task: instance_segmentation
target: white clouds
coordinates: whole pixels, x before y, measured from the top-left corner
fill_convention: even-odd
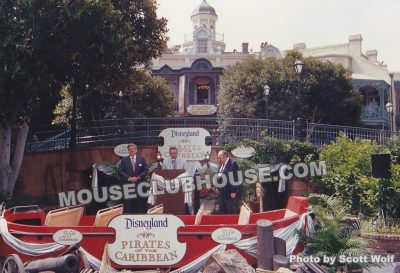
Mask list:
[[[390,71],[400,71],[400,53],[398,49],[400,42],[400,1],[396,0],[285,0],[249,0],[245,1],[233,0],[207,0],[210,5],[214,7],[219,18],[217,25],[217,32],[225,34],[225,41],[227,45],[227,50],[240,49],[242,42],[250,42],[249,47],[257,50],[261,42],[267,41],[282,50],[292,48],[293,44],[303,42],[310,47],[344,43],[348,42],[348,37],[353,34],[361,34],[363,38],[363,51],[374,49],[378,50],[378,60],[387,63]],[[202,0],[156,0],[159,4],[158,15],[166,17],[169,21],[168,25],[170,40],[170,45],[183,43],[184,33],[192,33],[192,26],[190,16],[194,8],[200,4]]]

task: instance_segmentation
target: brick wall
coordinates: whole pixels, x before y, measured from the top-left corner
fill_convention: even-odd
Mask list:
[[[400,262],[400,235],[385,234],[373,233],[367,233],[362,235],[362,237],[369,239],[369,245],[374,253],[375,254],[386,256],[387,255],[395,255],[395,259],[393,259],[397,262]]]

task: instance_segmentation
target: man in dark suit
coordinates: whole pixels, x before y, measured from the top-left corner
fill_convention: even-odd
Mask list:
[[[238,185],[235,183],[235,186],[230,183],[238,181],[238,175],[239,167],[236,161],[229,158],[229,153],[225,150],[221,150],[218,154],[218,160],[221,166],[220,167],[219,173],[223,174],[227,177],[227,182],[225,186],[218,188],[219,192],[219,214],[238,214],[240,207],[240,201],[242,193],[242,184]],[[231,180],[233,177],[234,181]],[[222,179],[221,177],[217,179]],[[231,173],[231,175],[228,174]]]
[[[128,144],[127,149],[128,147],[129,156],[122,158],[118,170],[119,175],[121,179],[123,184],[130,183],[135,183],[135,190],[136,198],[128,198],[124,197],[123,202],[124,209],[123,210],[124,213],[147,213],[147,197],[140,196],[138,189],[139,185],[144,182],[144,179],[148,173],[148,168],[145,159],[137,154],[137,146],[134,144]]]

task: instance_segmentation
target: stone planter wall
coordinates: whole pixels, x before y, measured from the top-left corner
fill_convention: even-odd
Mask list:
[[[391,234],[369,233],[365,233],[361,235],[363,236],[362,237],[369,239],[369,245],[372,250],[374,254],[386,256],[387,255],[393,255],[395,256],[394,261],[396,262],[400,262],[400,234]]]

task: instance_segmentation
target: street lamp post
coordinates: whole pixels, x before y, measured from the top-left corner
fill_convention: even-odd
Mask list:
[[[296,123],[297,121],[296,139],[298,140],[302,140],[303,138],[303,133],[304,127],[302,118],[303,114],[302,111],[302,107],[301,84],[301,75],[304,64],[300,59],[296,59],[295,64],[294,62],[294,67],[297,77],[297,101],[298,105],[297,110],[297,118]]]
[[[119,99],[119,119],[122,119],[122,99],[123,95],[122,91],[119,91],[118,95]]]
[[[265,119],[268,119],[268,98],[270,91],[270,87],[266,84],[264,87],[265,102],[266,106]]]
[[[389,114],[389,128],[392,132],[393,128],[393,104],[390,102],[388,102],[385,106],[386,110]]]

